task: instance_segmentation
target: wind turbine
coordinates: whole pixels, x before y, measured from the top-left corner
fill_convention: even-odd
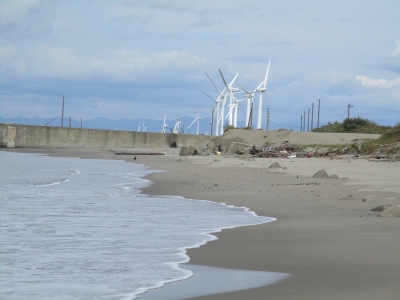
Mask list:
[[[250,113],[253,108],[253,98],[256,92],[257,91],[250,92],[243,87],[239,84],[239,85],[242,89],[245,92],[244,97],[247,98],[247,103],[246,120],[246,127],[251,127],[252,125],[250,121],[250,117],[251,115]]]
[[[202,119],[198,116],[198,112],[197,105],[196,103],[196,117],[193,122],[189,125],[187,129],[189,129],[197,120],[197,135],[199,135],[199,123],[201,120]]]
[[[138,130],[136,131],[140,132],[141,130],[141,125],[140,127],[141,119],[138,124]]]
[[[161,133],[166,133],[166,129],[168,126],[166,123],[166,115],[165,113],[164,119],[164,123],[163,124]]]
[[[228,122],[228,125],[232,125],[232,115],[231,111],[234,104],[233,103],[233,93],[239,91],[239,89],[232,86],[239,74],[238,72],[236,75],[228,85],[220,69],[218,69],[219,73],[220,75],[221,73],[222,80],[223,80],[226,87],[226,92],[224,95],[222,104],[221,115],[220,113],[221,122],[220,127],[221,125],[221,134],[223,133],[224,127],[224,109],[226,101],[229,95],[229,104],[228,106],[230,110]]]
[[[176,121],[173,131],[174,134],[179,134],[180,132],[180,125],[181,123],[178,118],[178,114],[176,120]]]
[[[227,96],[229,95],[230,97],[230,102],[228,106],[230,109],[230,113],[228,113],[229,117],[228,122],[229,125],[232,125],[232,113],[231,113],[234,106],[233,101],[234,96],[233,95],[234,92],[238,92],[239,90],[238,88],[234,88],[233,85],[234,82],[239,74],[238,72],[232,81],[231,81],[229,85],[227,83],[220,69],[218,69],[219,72],[222,78],[227,90],[227,93],[226,93],[224,98],[222,110],[221,115],[222,115],[221,118],[223,118],[223,109],[225,105]],[[223,129],[223,123],[221,128],[222,128],[221,133]]]
[[[216,121],[215,124],[215,129],[216,127],[215,135],[218,136],[219,122],[219,108],[221,101],[222,103],[222,98],[221,94],[217,99],[215,99],[206,93],[202,91],[202,93],[209,97],[210,98],[216,103],[214,108],[213,109],[212,119]],[[212,123],[214,123],[213,121]]]
[[[215,135],[218,136],[219,136],[219,130],[221,118],[220,115],[220,105],[222,105],[226,87],[224,88],[222,92],[220,91],[212,80],[206,72],[205,73],[218,92],[219,94],[218,98],[216,99],[213,98],[207,94],[203,92],[205,94],[209,97],[216,103],[214,108],[213,111],[213,119],[217,122],[212,122],[216,124],[215,127]],[[221,129],[223,126],[222,124]],[[222,135],[222,130],[221,133]]]
[[[257,88],[255,91],[260,93],[259,100],[258,112],[257,129],[262,129],[261,123],[262,119],[262,93],[265,92],[272,103],[275,109],[277,109],[276,108],[266,89],[266,87],[268,76],[270,64],[270,61],[269,61],[267,69],[265,78]]]
[[[143,130],[143,132],[146,132],[147,128],[142,120]]]

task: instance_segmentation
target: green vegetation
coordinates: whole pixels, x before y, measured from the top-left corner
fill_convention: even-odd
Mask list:
[[[326,125],[324,125],[320,128],[313,129],[313,132],[337,132],[360,133],[384,134],[390,131],[391,127],[389,126],[382,126],[378,125],[375,121],[370,120],[359,117],[350,118],[346,119],[341,123],[337,122],[333,123],[329,123]]]
[[[371,140],[367,142],[362,145],[362,152],[370,153],[379,151],[377,152],[392,154],[400,152],[400,123],[397,123],[394,127],[390,129],[385,133],[377,140]]]
[[[320,129],[321,132],[341,132],[364,133],[370,133],[381,134],[381,138],[374,140],[375,139],[361,140],[353,140],[353,144],[341,145],[329,145],[329,150],[336,148],[340,150],[346,147],[350,148],[348,153],[360,153],[364,155],[367,154],[378,153],[384,155],[400,154],[400,122],[393,127],[385,126],[380,126],[371,120],[359,118],[347,119],[342,123],[335,122],[334,124],[329,123]],[[307,145],[311,147],[315,147],[318,145]],[[313,131],[320,131],[317,129]],[[360,148],[357,146],[361,144]]]

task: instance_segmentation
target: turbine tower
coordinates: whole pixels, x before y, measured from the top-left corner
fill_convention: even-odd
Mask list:
[[[196,117],[193,122],[189,125],[187,129],[189,129],[197,120],[197,135],[199,135],[199,123],[201,120],[202,119],[198,116],[198,112],[197,105],[196,103]]]
[[[262,118],[262,93],[265,92],[275,108],[276,108],[272,100],[267,92],[266,87],[268,76],[270,64],[270,61],[269,61],[267,69],[265,78],[257,88],[256,91],[260,93],[259,100],[258,110],[257,129],[262,129],[262,124],[261,126]]]
[[[213,118],[216,121],[212,122],[215,123],[215,135],[218,136],[223,133],[223,130],[219,131],[220,127],[223,128],[223,123],[221,127],[220,121],[221,123],[221,110],[222,112],[222,119],[223,117],[223,109],[226,86],[221,93],[221,91],[220,91],[212,80],[206,72],[205,73],[217,91],[219,95],[217,99],[215,99],[203,92],[205,94],[216,102],[214,109]]]
[[[253,125],[251,124],[250,123],[250,112],[253,106],[253,99],[256,92],[257,91],[250,92],[240,85],[239,85],[242,89],[245,92],[244,97],[247,98],[247,102],[246,119],[246,127],[250,127]]]
[[[164,123],[163,124],[161,133],[166,133],[166,129],[168,126],[166,123],[166,115],[165,113],[164,119]]]
[[[221,76],[226,87],[227,92],[224,98],[223,106],[224,104],[225,106],[227,96],[229,95],[230,101],[229,106],[228,104],[229,109],[230,109],[228,114],[229,118],[228,121],[228,125],[232,125],[232,117],[233,119],[232,111],[234,107],[234,98],[233,93],[239,91],[239,89],[233,87],[233,84],[239,74],[237,73],[233,80],[228,85],[220,69],[218,69],[219,72]],[[223,125],[222,123],[222,127],[223,129]],[[223,119],[223,114],[222,117]]]

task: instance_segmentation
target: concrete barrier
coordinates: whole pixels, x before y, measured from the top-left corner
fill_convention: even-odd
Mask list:
[[[112,149],[135,148],[154,148],[192,146],[198,148],[206,145],[215,137],[211,136],[146,132],[111,130],[88,129],[82,128],[65,128],[57,127],[24,125],[8,124],[0,124],[0,133],[1,147],[6,147],[9,140],[9,128],[15,128],[15,147],[20,148],[108,148]]]

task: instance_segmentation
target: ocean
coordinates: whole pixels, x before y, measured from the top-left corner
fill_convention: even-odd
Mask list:
[[[140,294],[170,282],[186,279],[193,275],[191,271],[180,268],[178,264],[190,261],[185,249],[199,246],[217,238],[211,234],[222,229],[271,222],[273,218],[257,216],[243,207],[235,207],[204,200],[192,200],[176,196],[149,196],[140,193],[140,189],[152,183],[143,176],[156,171],[139,164],[127,163],[121,161],[49,157],[40,155],[15,153],[0,151],[0,299],[134,299]]]

